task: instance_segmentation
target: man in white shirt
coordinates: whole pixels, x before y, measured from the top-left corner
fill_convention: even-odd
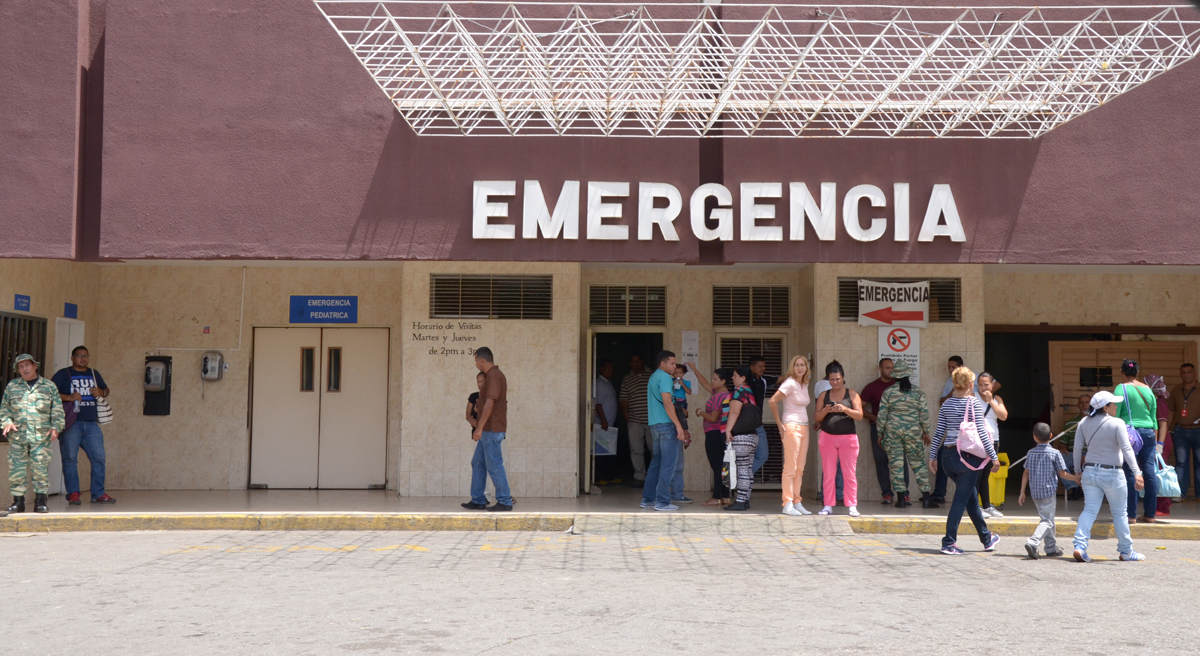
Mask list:
[[[617,394],[611,380],[614,370],[613,362],[606,358],[599,363],[598,373],[593,386],[593,403],[595,407],[595,417],[593,422],[605,430],[615,423],[617,418],[618,404]]]

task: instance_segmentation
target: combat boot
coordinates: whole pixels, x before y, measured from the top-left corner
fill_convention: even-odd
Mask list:
[[[905,492],[898,495],[895,502],[894,507],[901,509],[908,507],[912,504],[909,500],[909,494]]]
[[[34,511],[37,513],[48,513],[47,499],[47,495],[43,493],[37,493],[35,497],[35,506]]]
[[[14,513],[21,513],[25,512],[25,500],[24,496],[14,496],[12,505],[7,508],[7,512],[11,514]]]
[[[929,492],[922,492],[922,505],[924,509],[938,508],[939,504],[935,501]]]

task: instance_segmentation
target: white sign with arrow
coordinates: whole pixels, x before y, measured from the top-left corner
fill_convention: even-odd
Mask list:
[[[867,280],[858,280],[858,326],[899,326],[921,328],[928,327],[929,307],[929,281],[905,283],[875,282]]]

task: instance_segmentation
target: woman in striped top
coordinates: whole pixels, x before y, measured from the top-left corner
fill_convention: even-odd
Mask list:
[[[979,504],[976,489],[981,470],[988,461],[973,454],[958,451],[957,446],[960,425],[967,419],[973,420],[994,472],[999,466],[988,425],[984,418],[985,404],[972,394],[975,374],[965,367],[959,367],[952,372],[953,389],[952,396],[941,405],[937,424],[929,452],[930,470],[936,473],[939,466],[944,467],[949,479],[955,482],[955,493],[947,518],[946,533],[942,541],[942,553],[952,555],[965,553],[956,544],[958,530],[964,509],[970,517],[984,546],[985,551],[994,551],[1000,537],[989,530]]]

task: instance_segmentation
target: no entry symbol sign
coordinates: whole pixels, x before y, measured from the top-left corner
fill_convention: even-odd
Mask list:
[[[898,328],[890,331],[887,337],[889,347],[894,351],[898,353],[905,352],[912,344],[912,338],[910,334],[907,330]]]

